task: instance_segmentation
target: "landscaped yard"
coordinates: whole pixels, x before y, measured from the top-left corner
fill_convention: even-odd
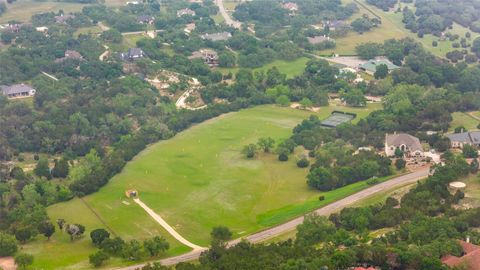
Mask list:
[[[208,245],[210,228],[219,225],[226,225],[232,229],[236,238],[287,220],[362,189],[368,185],[363,181],[331,192],[322,193],[308,188],[305,181],[307,170],[296,168],[295,160],[302,150],[298,149],[288,162],[281,163],[274,154],[262,154],[254,160],[247,160],[239,153],[245,144],[254,143],[261,137],[270,136],[278,140],[289,137],[293,127],[313,112],[283,108],[271,105],[258,107],[224,115],[193,127],[169,140],[154,144],[140,154],[131,162],[100,191],[84,198],[93,211],[79,199],[54,205],[47,209],[52,219],[63,218],[72,223],[79,223],[88,227],[84,237],[71,243],[65,233],[57,232],[49,243],[41,236],[24,248],[36,257],[36,266],[41,266],[45,269],[55,269],[74,264],[77,269],[88,269],[88,255],[95,251],[88,236],[89,231],[100,227],[109,228],[124,239],[141,239],[160,234],[167,237],[172,247],[167,255],[173,255],[189,250],[175,241],[139,207],[123,195],[126,189],[136,188],[142,200],[159,214],[183,236],[195,244]],[[333,106],[322,108],[318,114],[319,118],[325,118],[334,110],[357,112],[360,119],[382,105],[370,103],[367,109],[357,109]],[[118,259],[114,259],[109,266],[123,263]],[[318,201],[319,194],[325,195],[325,201]]]

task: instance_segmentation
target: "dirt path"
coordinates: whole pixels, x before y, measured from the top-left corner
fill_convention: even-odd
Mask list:
[[[106,45],[104,45],[104,47],[106,50],[99,56],[99,60],[101,61],[105,61],[103,60],[108,56],[109,52],[109,47]]]
[[[206,250],[206,248],[194,244],[190,242],[184,238],[177,232],[164,220],[157,214],[139,199],[135,197],[134,202],[136,203],[141,207],[158,223],[170,234],[177,240],[183,244],[193,249],[193,251],[198,251],[202,252],[202,251]]]
[[[341,210],[346,207],[355,207],[355,203],[356,203],[379,192],[390,190],[394,188],[417,182],[419,180],[427,177],[430,171],[429,167],[418,171],[396,177],[392,179],[373,186],[339,200],[316,210],[314,212],[320,215],[327,215]],[[265,230],[258,232],[246,237],[229,242],[229,246],[233,246],[237,244],[243,239],[252,243],[259,243],[293,230],[304,221],[304,215],[287,222]],[[202,252],[202,250],[195,250],[188,253],[174,257],[167,258],[160,261],[161,265],[172,265],[193,260],[198,259]],[[120,268],[115,268],[121,270],[134,270],[146,265],[144,264]]]
[[[42,74],[56,81],[58,81],[58,78],[57,78],[52,75],[42,71]]]

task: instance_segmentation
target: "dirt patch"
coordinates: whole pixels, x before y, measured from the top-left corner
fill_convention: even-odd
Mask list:
[[[2,268],[4,270],[16,270],[17,268],[14,261],[13,257],[2,257],[4,258],[0,258],[0,268]]]

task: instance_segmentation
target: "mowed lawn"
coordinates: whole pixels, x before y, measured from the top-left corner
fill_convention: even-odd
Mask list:
[[[460,127],[462,126],[466,128],[468,130],[478,130],[477,126],[480,124],[480,120],[479,120],[465,112],[455,112],[451,114],[453,119],[450,125],[450,131],[453,131],[456,127]],[[473,112],[472,114],[476,116],[478,115],[478,112]]]
[[[4,14],[0,15],[0,23],[6,23],[12,20],[24,22],[30,21],[32,15],[41,13],[50,12],[58,12],[60,9],[67,13],[70,12],[76,12],[80,11],[85,5],[83,4],[71,3],[48,1],[42,1],[24,0],[16,1],[11,4],[7,4],[7,10]]]
[[[48,207],[48,212],[53,221],[63,217],[68,223],[81,223],[88,229],[83,238],[70,242],[67,234],[58,231],[49,242],[42,236],[24,247],[25,251],[35,255],[35,266],[45,269],[89,269],[88,255],[95,251],[88,236],[90,231],[97,228],[106,228],[125,239],[143,239],[162,234],[170,242],[171,248],[163,257],[188,252],[188,248],[179,244],[130,199],[125,198],[125,190],[134,188],[138,190],[141,200],[158,213],[184,237],[195,244],[207,246],[210,240],[209,234],[213,226],[224,225],[232,229],[235,237],[240,237],[267,227],[280,223],[367,187],[365,181],[330,192],[322,193],[308,188],[306,181],[307,169],[298,169],[294,161],[304,152],[299,147],[288,162],[279,162],[274,154],[262,154],[254,160],[247,160],[240,153],[244,145],[255,142],[261,137],[271,136],[278,141],[289,137],[294,126],[314,112],[266,105],[224,115],[195,126],[166,141],[162,141],[150,146],[127,164],[124,170],[98,192],[84,198],[85,203],[78,199]],[[321,118],[325,118],[334,110],[357,112],[359,117],[355,121],[380,108],[381,104],[370,104],[367,108],[360,109],[332,106],[322,108],[317,114]],[[112,259],[106,267],[129,264],[119,259]],[[325,201],[318,201],[318,195],[325,195]]]
[[[252,71],[262,71],[266,72],[269,68],[275,67],[281,72],[279,73],[285,74],[288,79],[300,75],[304,72],[307,62],[312,60],[306,57],[301,57],[292,61],[280,60],[276,60],[270,63],[258,68],[252,69]],[[230,71],[232,74],[236,74],[240,68],[218,68],[216,69],[224,74],[228,74]]]

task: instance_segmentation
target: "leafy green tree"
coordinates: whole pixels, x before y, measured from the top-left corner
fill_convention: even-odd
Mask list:
[[[395,156],[395,157],[400,158],[402,158],[404,156],[404,152],[399,148],[397,147],[394,152]]]
[[[143,245],[145,249],[152,257],[157,256],[160,252],[164,252],[169,249],[169,244],[166,240],[166,239],[162,237],[157,236],[151,239],[146,239],[143,243]]]
[[[136,261],[140,259],[141,255],[141,243],[136,240],[130,240],[129,242],[125,243],[124,247],[123,245],[122,256],[124,258],[132,261]]]
[[[277,104],[282,106],[285,107],[289,106],[290,102],[290,100],[288,96],[284,95],[281,95],[277,97],[275,101]]]
[[[242,153],[246,158],[250,159],[254,158],[257,153],[257,146],[254,144],[250,144],[243,147]]]
[[[297,167],[301,168],[305,168],[309,166],[310,162],[309,161],[306,157],[303,157],[297,161]]]
[[[363,107],[366,106],[366,99],[363,93],[360,89],[356,88],[346,91],[341,91],[340,94],[341,99],[345,101],[349,106],[359,107]]]
[[[327,240],[335,233],[336,229],[333,223],[329,221],[326,217],[315,214],[310,214],[305,216],[303,223],[297,227],[296,242],[300,243],[303,245],[314,245]]]
[[[260,138],[257,143],[258,147],[261,149],[266,153],[270,152],[270,150],[274,147],[275,143],[275,140],[270,137],[266,137],[264,138]]]
[[[27,242],[32,236],[32,228],[28,227],[29,226],[26,226],[16,229],[15,233],[15,237],[19,242],[23,244]]]
[[[361,59],[368,60],[375,58],[375,57],[383,54],[383,48],[382,44],[369,42],[370,43],[365,43],[358,45],[357,45],[355,49],[358,55]]]
[[[381,64],[377,66],[376,65],[376,70],[374,74],[375,79],[382,79],[387,77],[388,75],[388,66],[385,64]]]
[[[462,149],[463,156],[466,158],[477,158],[478,156],[478,150],[474,147],[468,144],[465,144]]]
[[[46,237],[47,237],[48,240],[50,240],[50,237],[54,234],[55,230],[55,226],[49,221],[45,221],[41,223],[40,223],[38,227],[38,231]]]
[[[110,237],[110,233],[106,230],[102,228],[98,228],[100,229],[96,229],[90,232],[90,236],[93,244],[96,246],[100,246],[103,242],[104,240],[109,238]]]
[[[399,170],[405,168],[406,162],[403,158],[398,158],[395,162],[395,167]]]
[[[63,229],[66,223],[65,219],[57,219],[57,224],[60,230],[64,230]]]
[[[213,228],[211,234],[211,238],[214,240],[225,242],[231,239],[232,237],[232,233],[228,227],[224,226],[218,226]]]
[[[305,97],[301,99],[299,103],[303,109],[312,107],[313,105],[313,103],[309,98]]]
[[[34,256],[30,254],[22,253],[17,255],[16,255],[14,259],[16,266],[17,264],[20,268],[21,269],[26,269],[29,265],[33,264],[34,258]]]
[[[1,232],[0,233],[0,257],[12,256],[12,255],[16,253],[17,249],[18,249],[16,241],[14,237],[5,233]]]
[[[42,177],[46,177],[47,179],[51,179],[52,177],[51,175],[49,166],[48,159],[44,158],[41,158],[37,163],[35,169],[34,167],[34,172],[37,176]]]
[[[122,251],[125,244],[125,241],[119,237],[116,237],[112,239],[111,238],[107,238],[102,241],[101,248],[108,253],[112,255],[119,256]]]
[[[109,259],[109,255],[103,251],[101,250],[98,251],[94,253],[89,256],[89,262],[95,267],[100,267],[103,263]]]
[[[68,161],[65,159],[63,158],[59,160],[55,160],[55,165],[52,171],[52,176],[58,178],[65,178],[68,176],[69,168]]]
[[[230,52],[223,52],[219,54],[219,58],[218,59],[220,68],[221,67],[228,67],[226,68],[234,67],[236,64],[236,58],[234,54]]]
[[[312,170],[311,170],[307,177],[307,183],[310,187],[318,189],[324,191],[332,190],[332,189],[336,188],[337,185],[335,177],[328,168],[319,167]]]

